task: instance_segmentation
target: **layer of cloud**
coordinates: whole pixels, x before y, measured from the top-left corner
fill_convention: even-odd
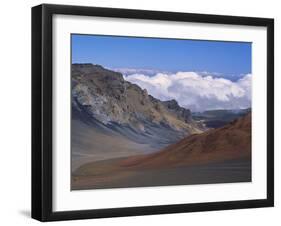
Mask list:
[[[167,71],[163,71],[155,69],[151,69],[135,68],[108,68],[114,71],[119,72],[126,76],[134,74],[144,74],[149,76],[153,76],[157,74],[158,73],[168,73]]]
[[[158,73],[153,76],[139,73],[123,76],[126,80],[138,85],[147,90],[149,94],[161,100],[165,100],[176,99],[180,105],[195,111],[201,111],[213,109],[239,109],[251,107],[251,74],[244,75],[244,76],[235,82],[225,78],[217,78],[210,75],[204,75],[194,72],[178,72],[172,74]]]

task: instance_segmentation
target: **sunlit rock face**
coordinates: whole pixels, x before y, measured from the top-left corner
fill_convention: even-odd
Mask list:
[[[191,134],[202,132],[205,128],[200,123],[193,121],[190,110],[182,107],[174,100],[162,101],[151,96],[146,89],[142,89],[137,85],[129,82],[124,79],[121,73],[116,72],[106,69],[99,65],[87,64],[72,64],[72,119],[79,119],[85,123],[115,131],[140,142],[147,141],[169,143]]]

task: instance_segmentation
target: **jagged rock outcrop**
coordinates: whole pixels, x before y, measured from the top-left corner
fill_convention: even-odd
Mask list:
[[[178,119],[183,120],[187,123],[189,123],[193,121],[192,119],[191,112],[189,109],[185,109],[185,108],[179,106],[176,100],[173,99],[168,101],[163,101],[163,103],[167,108],[168,109],[176,115]]]
[[[192,119],[190,110],[180,107],[175,100],[165,101],[161,101],[148,94],[147,91],[142,89],[137,85],[124,80],[122,74],[106,69],[99,65],[87,64],[72,64],[72,118],[79,119],[87,123],[91,123],[97,126],[109,128],[128,137],[144,142],[144,138],[156,142],[160,142],[168,143],[173,140],[177,140],[181,137],[196,133],[200,133],[204,128],[197,122]]]

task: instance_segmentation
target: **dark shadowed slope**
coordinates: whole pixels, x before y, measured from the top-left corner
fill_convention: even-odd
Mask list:
[[[202,112],[194,112],[193,111],[192,116],[194,120],[202,122],[208,128],[218,128],[223,126],[229,123],[234,120],[243,116],[250,112],[252,110],[249,108],[245,109],[234,109],[230,110],[226,109],[214,110],[209,110]]]

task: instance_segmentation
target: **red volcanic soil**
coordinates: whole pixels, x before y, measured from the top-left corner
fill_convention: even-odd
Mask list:
[[[251,113],[248,113],[247,115],[238,119],[223,127],[206,131],[205,133],[192,135],[183,139],[180,141],[167,147],[161,151],[156,153],[144,156],[130,157],[122,161],[120,165],[126,167],[140,168],[163,167],[171,166],[190,165],[199,164],[232,159],[245,158],[251,158]]]
[[[165,148],[157,153],[112,159],[84,164],[72,173],[72,189],[83,189],[102,188],[152,186],[188,184],[218,183],[251,181],[251,113],[234,121],[223,127],[209,130],[203,133],[189,136],[176,143]]]

